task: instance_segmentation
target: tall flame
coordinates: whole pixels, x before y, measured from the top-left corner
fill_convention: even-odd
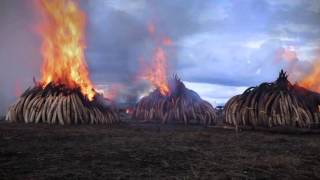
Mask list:
[[[170,91],[167,78],[167,55],[165,50],[163,46],[168,46],[172,44],[172,40],[168,37],[166,37],[155,43],[159,44],[158,45],[154,51],[152,58],[152,63],[145,74],[145,79],[147,79],[154,86],[159,89],[160,93],[165,96],[169,94]],[[148,29],[149,33],[153,36],[156,32],[156,29],[154,24],[149,24]]]
[[[146,76],[146,79],[150,81],[153,85],[159,89],[161,94],[164,95],[164,96],[169,94],[169,88],[167,80],[167,64],[166,60],[167,60],[166,52],[160,47],[157,47],[153,56],[152,62],[153,62],[152,66]]]
[[[87,69],[84,52],[85,46],[85,34],[86,16],[84,12],[80,10],[78,5],[72,0],[40,0],[39,6],[43,16],[43,20],[39,28],[42,39],[42,55],[43,59],[41,83],[45,86],[50,83],[57,84],[62,84],[70,88],[76,88],[80,87],[82,93],[90,100],[92,100],[95,94],[92,83],[89,78],[89,73]]]

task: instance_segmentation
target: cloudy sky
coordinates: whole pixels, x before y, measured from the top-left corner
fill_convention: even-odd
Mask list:
[[[148,23],[153,22],[160,33],[173,39],[173,50],[169,52],[169,60],[174,70],[186,82],[187,86],[199,92],[202,97],[213,103],[223,103],[231,96],[241,92],[247,87],[256,85],[264,81],[273,81],[282,67],[291,73],[291,81],[297,81],[306,72],[310,69],[311,63],[316,57],[316,52],[320,44],[320,0],[239,0],[235,1],[227,0],[139,0],[133,1],[129,0],[107,1],[100,1],[89,1],[88,7],[89,17],[89,57],[93,75],[97,80],[101,78],[103,83],[109,76],[112,81],[115,77],[130,81],[138,69],[135,65],[140,57],[152,52],[152,40],[148,34],[147,29]]]
[[[155,38],[151,36],[147,29],[148,25],[153,24],[156,28],[157,38],[170,37],[173,43],[167,50],[171,73],[177,73],[188,87],[196,91],[204,98],[215,104],[222,104],[232,96],[241,92],[247,87],[256,85],[265,81],[273,81],[282,67],[290,72],[290,79],[295,82],[312,68],[312,62],[317,58],[320,42],[320,0],[156,0],[80,0],[81,6],[87,14],[88,18],[87,35],[87,60],[90,71],[91,77],[97,86],[107,88],[114,84],[122,88],[125,93],[142,93],[140,86],[135,80],[139,72],[141,59],[149,60],[156,45]],[[1,61],[0,74],[0,100],[4,102],[10,102],[14,99],[9,96],[17,94],[32,84],[32,77],[39,78],[39,72],[41,61],[39,49],[41,41],[33,28],[39,20],[39,16],[30,0],[1,0],[0,5],[0,57]],[[0,109],[5,109],[3,104]]]

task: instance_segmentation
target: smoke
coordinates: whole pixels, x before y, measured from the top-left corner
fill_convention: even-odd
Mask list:
[[[173,40],[173,44],[167,51],[170,70],[170,74],[175,71],[176,65],[176,52],[179,47],[177,42],[185,36],[197,30],[199,26],[190,17],[195,10],[186,7],[191,7],[196,4],[187,4],[182,0],[172,3],[169,1],[151,1],[139,0],[134,2],[129,0],[117,1],[93,1],[81,0],[81,8],[85,10],[88,16],[87,33],[87,46],[86,55],[91,78],[94,82],[97,88],[104,87],[107,96],[117,91],[117,101],[136,101],[139,97],[150,89],[150,85],[145,82],[139,81],[138,76],[141,70],[141,65],[140,60],[143,59],[147,62],[151,60],[153,51],[156,46],[156,41],[150,34],[147,29],[150,22],[154,24],[159,37],[169,37]],[[0,1],[0,23],[2,23],[0,35],[1,40],[0,57],[1,61],[0,72],[0,112],[4,113],[7,109],[24,90],[33,85],[32,78],[39,79],[41,63],[41,58],[40,51],[41,41],[34,29],[39,22],[40,18],[33,1],[7,0]],[[182,10],[177,14],[177,9]],[[109,92],[110,89],[114,91]]]
[[[276,55],[275,62],[284,68],[284,70],[288,73],[289,77],[289,81],[293,83],[297,83],[300,81],[307,75],[311,72],[315,65],[314,65],[317,61],[316,59],[311,61],[301,60],[298,53],[295,49],[294,47],[289,47],[285,48],[280,48],[277,53]]]
[[[178,42],[184,37],[198,30],[199,26],[190,16],[195,13],[195,9],[191,8],[195,3],[188,4],[181,0],[174,2],[168,0],[162,1],[152,1],[138,0],[136,1],[126,0],[120,1],[89,1],[86,7],[88,14],[88,49],[87,53],[90,70],[92,77],[100,87],[105,87],[113,92],[115,88],[117,92],[117,98],[123,101],[123,98],[129,97],[129,101],[136,101],[139,96],[149,90],[150,86],[145,82],[139,81],[139,75],[143,69],[149,66],[142,66],[141,62],[142,58],[147,65],[152,58],[152,54],[157,45],[157,41],[168,36],[173,42],[171,46],[166,48],[169,66],[168,75],[174,74],[177,64],[177,50],[180,48]],[[153,34],[148,31],[150,24],[154,24]],[[177,13],[178,9],[182,10]],[[117,84],[112,86],[110,84]]]
[[[134,102],[143,94],[147,93],[150,88],[148,83],[139,80],[138,76],[141,71],[141,59],[145,60],[147,64],[152,58],[152,54],[157,44],[157,38],[171,37],[173,43],[167,50],[169,66],[169,75],[177,71],[182,78],[190,82],[198,82],[237,86],[243,86],[252,85],[269,79],[275,75],[281,67],[290,72],[289,78],[293,82],[297,81],[312,69],[312,62],[308,59],[302,58],[299,52],[292,52],[276,45],[277,43],[271,42],[274,46],[262,46],[255,51],[249,48],[241,48],[250,37],[259,37],[259,33],[266,34],[280,23],[290,29],[299,27],[286,26],[287,16],[291,22],[297,20],[296,16],[283,14],[278,18],[273,18],[272,24],[267,24],[268,17],[274,12],[296,14],[296,10],[284,11],[280,7],[280,12],[276,9],[272,11],[273,6],[268,3],[251,3],[259,9],[248,7],[243,2],[234,4],[220,1],[194,1],[176,0],[90,0],[80,0],[82,9],[86,11],[88,17],[87,26],[87,43],[86,56],[91,78],[96,86],[104,90],[107,97],[116,97],[116,101],[123,102],[130,101]],[[33,27],[39,22],[38,14],[32,1],[10,0],[0,0],[0,7],[0,59],[1,63],[0,70],[0,113],[6,111],[9,104],[13,103],[17,96],[27,88],[33,86],[32,77],[39,79],[39,75],[41,63],[40,46],[41,42]],[[154,24],[157,37],[153,38],[147,30],[150,23]],[[307,33],[292,34],[296,36],[315,38]],[[312,24],[309,17],[316,17],[307,13],[302,17],[307,17],[304,21]],[[262,12],[262,6],[271,6]],[[245,64],[246,56],[249,57]],[[274,52],[278,52],[275,58]]]
[[[1,41],[0,46],[0,59],[1,63],[0,68],[0,115],[5,113],[9,105],[13,103],[17,97],[29,86],[33,85],[32,81],[33,77],[39,77],[40,63],[39,44],[39,40],[34,32],[33,27],[36,17],[34,13],[33,4],[28,1],[12,0],[2,0],[0,3],[0,37]]]

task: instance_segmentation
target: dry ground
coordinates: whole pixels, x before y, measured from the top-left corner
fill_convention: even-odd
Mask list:
[[[25,180],[48,179],[298,179],[320,179],[320,134],[306,135],[294,135],[247,131],[236,134],[234,131],[199,127],[195,126],[188,127],[168,125],[164,126],[147,124],[141,125],[131,123],[119,125],[115,127],[85,125],[64,127],[41,124],[36,125],[24,124],[12,124],[0,122],[0,179],[21,179]]]

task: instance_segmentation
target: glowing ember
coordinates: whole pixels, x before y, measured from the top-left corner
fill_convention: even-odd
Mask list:
[[[80,87],[82,93],[90,100],[92,100],[95,94],[92,83],[90,81],[84,54],[85,44],[85,34],[86,16],[79,8],[77,4],[72,0],[40,0],[39,6],[43,16],[43,21],[39,27],[43,42],[42,45],[42,51],[43,61],[41,82],[45,88],[50,83],[58,85],[62,84],[69,88],[76,88]]]
[[[126,109],[126,114],[132,114],[133,113],[133,109],[129,108]]]

